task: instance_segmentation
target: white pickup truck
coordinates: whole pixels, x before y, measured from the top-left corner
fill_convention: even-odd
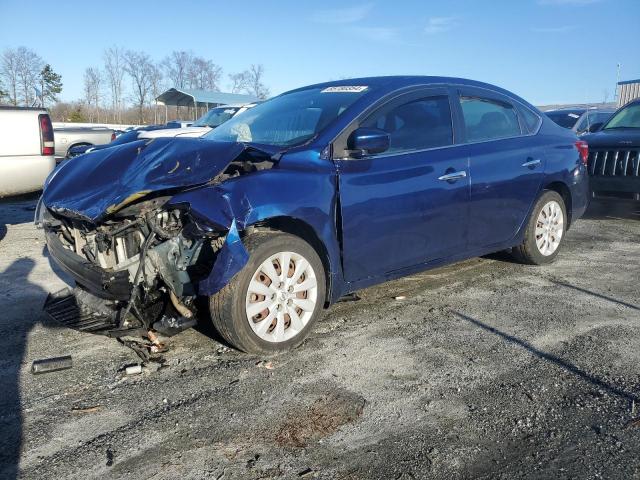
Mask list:
[[[53,128],[47,111],[41,108],[13,107],[0,106],[0,197],[15,195],[37,191],[41,189],[45,180],[56,164],[54,154],[55,149]]]

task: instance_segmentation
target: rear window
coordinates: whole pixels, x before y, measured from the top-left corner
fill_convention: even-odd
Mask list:
[[[467,141],[471,142],[488,140],[511,137],[521,135],[517,114],[513,106],[508,103],[486,98],[472,97],[463,97],[460,98],[465,126]]]

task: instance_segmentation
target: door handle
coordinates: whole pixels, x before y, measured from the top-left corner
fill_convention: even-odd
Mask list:
[[[438,177],[438,180],[443,181],[454,182],[458,180],[459,179],[464,178],[467,176],[466,171],[456,171],[458,172],[454,172],[447,174]]]
[[[522,164],[522,167],[525,167],[532,168],[540,164],[542,160],[538,159],[527,159],[529,160]]]

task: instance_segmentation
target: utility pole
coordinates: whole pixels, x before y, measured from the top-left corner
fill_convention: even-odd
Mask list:
[[[617,68],[616,81],[615,90],[614,101],[617,103],[619,99],[618,98],[618,84],[620,80],[620,75],[621,63],[618,62],[617,64]]]

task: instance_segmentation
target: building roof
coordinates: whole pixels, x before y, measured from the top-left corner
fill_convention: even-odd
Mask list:
[[[249,103],[257,101],[257,97],[251,95],[191,89],[181,89],[171,88],[158,96],[156,100],[159,104],[171,106],[193,106],[195,102],[199,106],[211,106],[244,103]]]
[[[634,80],[620,81],[616,84],[621,85],[637,83],[640,83],[640,79],[636,79]]]

